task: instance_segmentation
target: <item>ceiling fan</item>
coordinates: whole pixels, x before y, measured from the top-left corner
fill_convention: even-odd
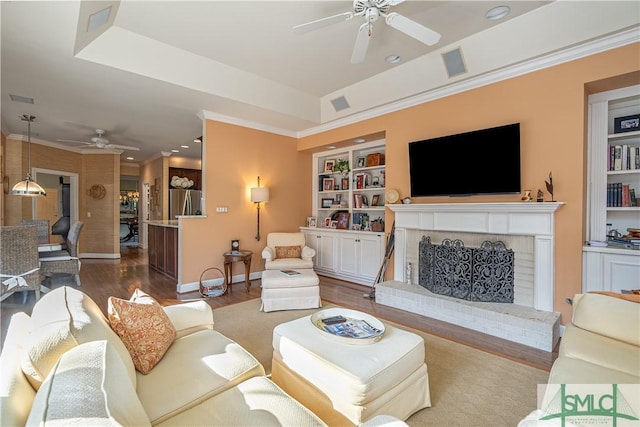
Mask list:
[[[76,143],[93,146],[100,149],[119,149],[126,150],[139,151],[138,147],[114,144],[110,144],[108,139],[103,137],[105,131],[101,129],[96,129],[97,136],[91,138],[91,142],[83,141],[61,139],[57,139],[57,141],[62,142],[69,142]]]
[[[395,12],[388,13],[390,8],[404,2],[404,0],[353,0],[353,12],[346,12],[298,25],[293,27],[294,33],[301,34],[342,21],[347,21],[360,16],[364,17],[365,21],[359,28],[352,54],[351,63],[359,63],[364,61],[373,29],[373,23],[377,21],[380,16],[384,17],[386,24],[429,46],[437,43],[440,39],[440,34],[418,23]]]

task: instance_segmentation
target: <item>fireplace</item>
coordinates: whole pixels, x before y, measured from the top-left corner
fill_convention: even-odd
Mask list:
[[[393,280],[376,285],[376,302],[419,314],[548,351],[552,350],[559,336],[559,313],[553,312],[554,294],[554,213],[564,203],[552,202],[539,203],[523,202],[509,203],[404,204],[387,205],[395,214],[395,243]],[[480,247],[483,241],[501,241],[514,252],[514,270],[513,303],[467,301],[433,293],[418,284],[420,274],[415,272],[419,263],[419,251],[420,241],[424,235],[430,236],[432,242],[440,243],[446,239],[460,239],[471,247]],[[407,262],[415,265],[414,272],[407,284],[406,275]]]

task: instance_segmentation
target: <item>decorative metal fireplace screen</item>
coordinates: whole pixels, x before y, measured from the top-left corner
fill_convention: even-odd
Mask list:
[[[493,243],[485,240],[479,248],[465,248],[462,240],[454,240],[444,239],[440,245],[432,244],[430,236],[423,236],[419,246],[419,284],[434,293],[472,301],[513,303],[514,295],[514,251],[506,248],[504,243],[500,241]]]

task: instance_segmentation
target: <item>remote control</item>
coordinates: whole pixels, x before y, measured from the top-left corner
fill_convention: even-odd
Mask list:
[[[323,319],[322,318],[322,322],[327,325],[331,325],[346,322],[347,319],[341,315],[331,317]]]

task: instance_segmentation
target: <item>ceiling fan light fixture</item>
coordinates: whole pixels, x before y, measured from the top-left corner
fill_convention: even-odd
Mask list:
[[[362,143],[366,141],[364,138],[355,138],[353,141],[356,143]]]
[[[485,14],[485,18],[489,20],[499,20],[505,17],[510,13],[511,9],[509,6],[501,5],[503,6],[497,6],[491,9]]]
[[[399,55],[391,54],[393,55],[388,55],[385,59],[386,62],[390,64],[395,64],[400,62],[401,61],[401,57]]]

